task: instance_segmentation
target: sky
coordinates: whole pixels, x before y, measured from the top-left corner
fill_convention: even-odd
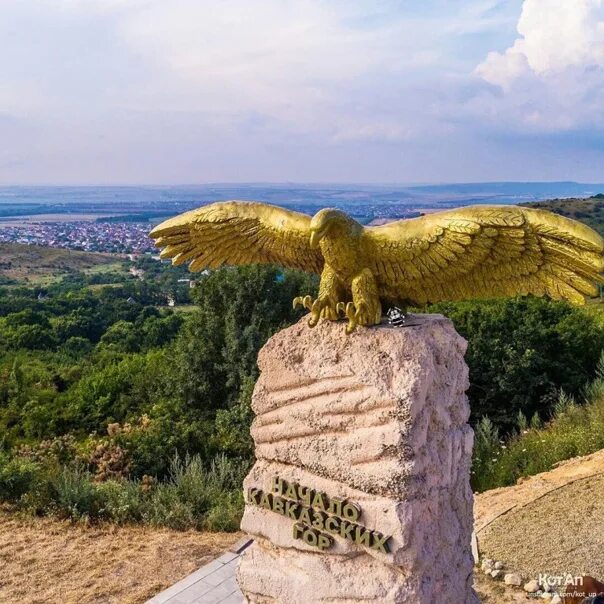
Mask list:
[[[218,182],[283,182],[418,183],[532,180],[604,181],[604,0],[0,0],[0,184],[184,184]]]

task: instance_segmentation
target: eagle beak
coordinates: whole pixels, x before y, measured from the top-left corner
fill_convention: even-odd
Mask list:
[[[312,232],[311,230],[310,241],[310,245],[311,249],[316,249],[319,245],[320,241],[323,237],[325,235],[325,231],[323,230],[313,230]]]

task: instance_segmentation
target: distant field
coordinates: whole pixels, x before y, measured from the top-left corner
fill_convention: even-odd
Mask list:
[[[55,248],[7,243],[0,243],[0,276],[18,281],[22,283],[37,284],[45,284],[73,271],[96,272],[117,271],[121,270],[121,257],[116,255],[77,251]]]
[[[604,236],[604,195],[598,195],[588,198],[577,198],[555,199],[544,201],[523,203],[522,206],[548,210],[559,214],[585,223]]]

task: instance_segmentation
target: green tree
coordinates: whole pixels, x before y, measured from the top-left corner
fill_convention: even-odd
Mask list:
[[[186,324],[178,341],[174,370],[177,374],[181,397],[190,407],[202,413],[229,408],[237,403],[243,386],[248,378],[255,379],[258,373],[256,362],[258,351],[271,335],[301,316],[301,310],[292,310],[292,299],[301,292],[313,293],[316,289],[316,279],[298,271],[285,271],[269,266],[247,266],[216,271],[202,280],[194,290],[198,309]]]
[[[91,351],[93,347],[92,343],[88,339],[81,337],[69,337],[61,347],[62,352],[75,359],[80,359],[88,355]]]
[[[593,376],[604,342],[604,330],[598,317],[568,303],[533,297],[518,298],[478,302],[465,302],[434,305],[428,310],[443,313],[451,318],[460,334],[468,340],[466,359],[470,369],[470,386],[469,393],[473,422],[486,415],[499,427],[507,430],[515,426],[519,412],[528,418],[549,417],[561,389],[572,395],[578,393]]]
[[[139,328],[142,346],[145,348],[151,348],[164,346],[173,340],[179,332],[183,319],[178,315],[173,313],[164,317],[158,316],[151,316],[147,318],[140,324]]]
[[[40,349],[48,349],[56,346],[56,340],[51,329],[42,326],[37,323],[32,325],[20,325],[10,328],[5,328],[2,330],[3,342],[6,347],[14,350],[23,349],[33,350]]]
[[[140,340],[139,335],[133,323],[126,321],[120,320],[109,327],[102,336],[100,342],[101,346],[120,352],[137,352],[140,348]]]

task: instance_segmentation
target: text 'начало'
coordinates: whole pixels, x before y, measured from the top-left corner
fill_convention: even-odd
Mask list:
[[[359,545],[373,549],[388,554],[390,536],[386,536],[379,532],[371,530],[358,523],[362,511],[358,505],[339,498],[334,498],[312,488],[288,482],[276,475],[272,480],[271,492],[268,493],[258,488],[249,488],[247,494],[247,503],[278,513],[295,521],[293,528],[293,537],[323,550],[333,546],[333,535],[341,537]]]

